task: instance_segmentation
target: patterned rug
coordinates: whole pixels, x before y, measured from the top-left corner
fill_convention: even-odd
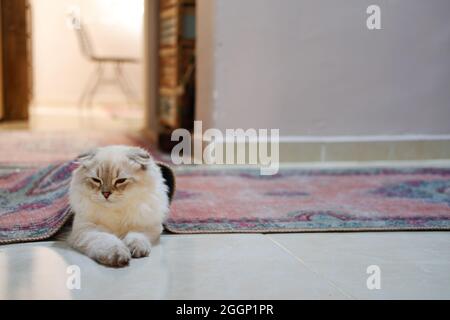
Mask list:
[[[397,169],[393,168],[353,169],[324,169],[306,170],[296,167],[281,169],[276,176],[260,176],[258,169],[189,169],[177,170],[177,189],[170,216],[166,224],[167,230],[177,233],[261,232],[366,231],[431,230],[450,230],[450,168],[409,168]]]
[[[179,167],[177,171],[177,189],[166,229],[174,233],[273,232],[352,231],[450,230],[450,168],[411,168],[397,169],[393,168],[365,169],[324,169],[306,170],[298,168],[282,168],[276,176],[260,176],[258,169],[214,169],[202,167]],[[74,165],[68,163],[61,165],[54,165],[38,170],[24,170],[0,173],[0,243],[43,240],[52,237],[71,216],[67,198],[68,185]]]
[[[73,162],[68,162],[60,165],[52,165],[42,169],[0,169],[0,244],[9,243],[44,240],[52,237],[68,222],[73,215],[70,209],[68,201],[68,191],[72,172],[79,166]],[[169,188],[168,197],[173,200],[175,185],[173,170],[163,163],[158,163]]]
[[[40,170],[36,169],[18,170],[11,172],[0,172],[0,244],[6,243],[45,240],[56,234],[71,216],[67,196],[70,179],[72,171],[76,168],[76,165],[69,163],[62,165],[53,165]]]

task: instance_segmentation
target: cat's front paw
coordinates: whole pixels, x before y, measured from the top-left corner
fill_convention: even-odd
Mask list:
[[[128,265],[131,258],[131,254],[129,249],[122,243],[118,242],[105,249],[99,251],[94,254],[93,258],[100,263],[107,266],[114,267],[124,267]]]
[[[151,249],[151,244],[147,237],[143,234],[134,232],[131,232],[127,234],[127,235],[123,240],[123,241],[130,251],[133,258],[140,258],[149,256]]]

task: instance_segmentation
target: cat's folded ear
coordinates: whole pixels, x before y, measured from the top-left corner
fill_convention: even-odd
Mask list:
[[[98,150],[95,149],[91,150],[82,154],[78,155],[74,162],[77,164],[78,164],[82,165],[91,160],[95,157],[97,151]]]
[[[175,175],[171,167],[163,163],[157,163],[157,164],[161,170],[162,175],[168,188],[168,192],[169,202],[172,202],[176,187],[176,184]]]
[[[131,161],[140,165],[142,170],[147,170],[147,168],[151,160],[151,157],[149,153],[145,150],[141,148],[133,148],[129,153],[127,158]]]

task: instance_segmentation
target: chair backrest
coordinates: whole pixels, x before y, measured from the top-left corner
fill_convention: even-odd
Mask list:
[[[77,36],[81,51],[82,51],[83,55],[89,59],[93,59],[95,55],[93,47],[89,36],[80,18],[73,15],[70,16],[71,22],[72,24]]]

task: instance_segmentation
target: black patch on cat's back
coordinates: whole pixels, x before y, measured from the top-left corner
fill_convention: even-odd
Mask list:
[[[175,191],[176,186],[175,175],[172,169],[167,165],[163,163],[157,163],[161,170],[162,175],[164,179],[165,183],[168,187],[168,192],[169,202],[172,202]]]

